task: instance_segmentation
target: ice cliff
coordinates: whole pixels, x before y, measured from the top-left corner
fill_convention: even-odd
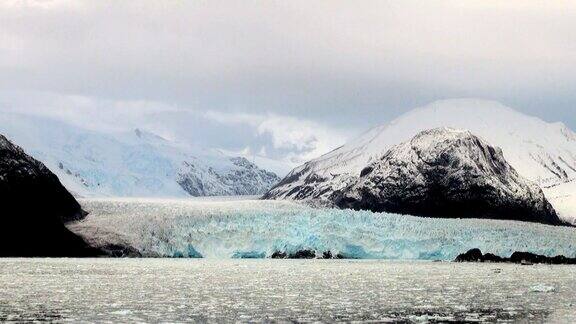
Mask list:
[[[68,226],[75,232],[94,241],[121,240],[130,244],[143,254],[173,257],[242,258],[260,258],[269,257],[276,251],[291,253],[306,249],[320,252],[331,251],[333,255],[341,254],[349,258],[408,259],[431,260],[453,260],[457,255],[473,248],[503,256],[509,256],[516,251],[524,251],[551,256],[555,255],[576,256],[576,229],[515,221],[467,219],[439,219],[363,211],[312,208],[288,201],[245,200],[241,201],[113,199],[81,200],[82,206],[91,213],[84,221]]]

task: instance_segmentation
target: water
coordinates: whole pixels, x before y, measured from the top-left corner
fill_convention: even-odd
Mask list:
[[[91,213],[84,222],[72,225],[71,229],[96,241],[114,239],[119,237],[145,254],[164,256],[219,258],[266,257],[277,251],[292,253],[305,249],[315,250],[319,252],[331,251],[333,255],[340,253],[349,258],[385,259],[452,260],[459,254],[473,248],[503,256],[509,256],[517,250],[553,256],[560,254],[576,258],[576,228],[558,227],[522,222],[472,219],[437,219],[361,211],[329,209],[316,209],[284,201],[202,199],[170,200],[146,199],[92,199],[81,201],[82,207]]]
[[[300,322],[369,321],[395,321],[414,322],[455,321],[576,322],[576,266],[525,266],[505,264],[464,264],[423,262],[320,260],[233,260],[187,259],[0,259],[0,320],[82,322],[175,322],[192,321],[227,322],[296,321]]]

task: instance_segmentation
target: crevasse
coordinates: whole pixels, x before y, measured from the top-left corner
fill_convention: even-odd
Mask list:
[[[474,248],[508,257],[515,251],[525,251],[553,256],[560,254],[576,258],[576,229],[510,221],[467,219],[437,219],[361,211],[312,208],[285,201],[233,200],[172,200],[128,199],[104,200],[92,199],[81,201],[82,206],[91,213],[83,222],[74,226],[75,231],[91,235],[108,232],[123,238],[143,253],[171,257],[239,258],[243,257],[258,258],[268,257],[276,251],[294,253],[299,250],[331,251],[334,255],[339,253],[349,258],[373,259],[451,260],[461,253]]]

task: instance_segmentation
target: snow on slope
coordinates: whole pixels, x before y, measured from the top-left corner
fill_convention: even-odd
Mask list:
[[[488,141],[488,143],[501,147],[507,160],[519,173],[543,186],[555,185],[576,178],[576,134],[560,123],[551,124],[534,117],[527,116],[493,101],[466,99],[456,99],[435,102],[431,104],[414,110],[385,125],[374,128],[346,145],[311,162],[317,172],[344,173],[355,173],[372,160],[379,157],[393,145],[408,140],[422,130],[443,127],[466,129]]]
[[[552,187],[565,185],[576,178],[576,134],[561,123],[548,123],[536,118],[522,114],[497,102],[477,99],[455,99],[438,101],[405,114],[390,123],[374,128],[343,146],[295,169],[283,181],[283,190],[289,192],[290,188],[303,183],[305,179],[317,176],[322,178],[331,177],[337,187],[336,181],[345,187],[349,175],[357,176],[364,167],[380,157],[392,146],[408,140],[422,130],[443,127],[465,129],[482,138],[492,145],[500,147],[503,151],[505,159],[523,176],[535,182],[545,189],[547,197]],[[561,211],[563,218],[567,219],[576,214],[576,209]],[[576,199],[576,193],[572,191],[570,200]]]
[[[0,113],[0,132],[25,149],[28,153],[45,163],[61,180],[70,191],[79,196],[135,196],[180,197],[190,195],[224,195],[257,194],[264,192],[278,180],[277,175],[258,168],[246,159],[226,155],[218,151],[191,147],[182,143],[173,142],[151,133],[139,129],[123,133],[102,133],[79,128],[65,123],[46,118],[10,113]]]
[[[562,219],[572,224],[576,225],[576,180],[571,181],[571,182],[556,186],[548,188],[544,190],[547,197],[549,201],[553,206]]]
[[[452,260],[459,254],[473,248],[503,256],[509,256],[515,251],[525,251],[552,256],[560,254],[570,257],[576,256],[576,229],[571,227],[561,227],[522,222],[472,219],[447,219],[427,218],[363,211],[312,208],[287,201],[219,201],[200,199],[171,200],[125,199],[80,199],[81,206],[90,213],[84,221],[68,226],[77,234],[92,237],[91,241],[104,240],[117,236],[147,255],[219,258],[268,257],[275,251],[293,253],[299,250],[309,249],[321,252],[330,251],[354,258]]]

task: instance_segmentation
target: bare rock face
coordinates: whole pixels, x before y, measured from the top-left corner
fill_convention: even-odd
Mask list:
[[[382,158],[363,169],[357,181],[342,191],[334,194],[333,198],[336,205],[342,208],[362,209],[380,212],[388,212],[430,217],[506,219],[555,224],[562,223],[538,186],[529,182],[523,178],[506,162],[500,149],[491,146],[469,132],[445,128],[441,128],[421,132],[411,140],[392,148]]]
[[[23,150],[10,142],[4,136],[0,135],[0,195],[1,199],[0,236],[0,256],[96,256],[100,252],[91,248],[80,238],[68,230],[63,224],[67,222],[82,219],[85,214],[76,200],[61,184],[57,177],[41,163],[27,155]]]

